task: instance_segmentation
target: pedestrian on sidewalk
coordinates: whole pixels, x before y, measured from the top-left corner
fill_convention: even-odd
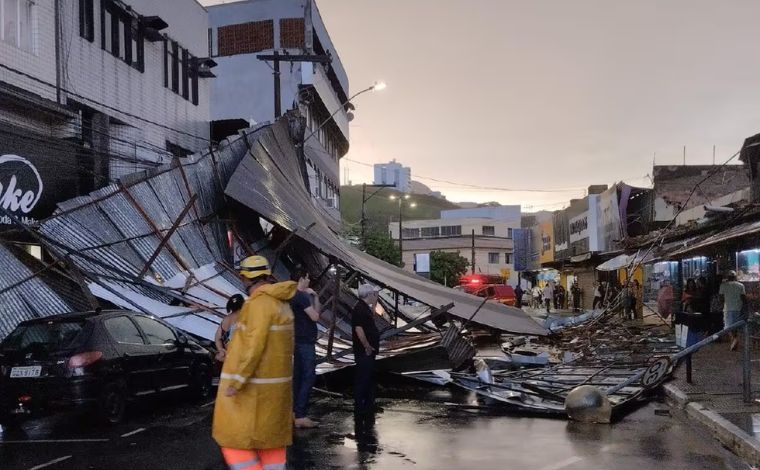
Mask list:
[[[724,329],[744,319],[742,313],[746,303],[746,292],[744,284],[737,281],[737,273],[732,270],[727,273],[727,280],[720,285],[719,292],[724,304]],[[731,340],[730,346],[730,350],[734,350],[737,348],[739,339],[738,335],[735,331],[728,334]]]
[[[542,296],[542,290],[538,285],[534,285],[532,289],[532,307],[536,309],[540,309],[543,305]]]
[[[594,290],[594,296],[592,304],[592,311],[602,307],[604,295],[603,292],[603,288],[600,282],[596,282]]]
[[[215,336],[215,343],[217,350],[216,359],[220,362],[224,362],[228,346],[237,323],[240,310],[241,310],[246,299],[240,294],[235,294],[229,298],[226,307],[228,315],[222,321],[217,329]]]
[[[519,280],[514,290],[516,299],[516,307],[522,309],[522,301],[524,292],[520,285]]]
[[[310,393],[316,378],[316,353],[315,346],[318,335],[317,324],[321,314],[321,305],[318,295],[310,286],[311,279],[308,271],[303,268],[298,267],[291,273],[291,279],[297,282],[297,292],[290,302],[294,317],[295,341],[293,375],[294,412],[295,420],[293,425],[297,428],[315,428],[319,423],[309,418],[308,413]]]
[[[577,313],[581,311],[581,298],[582,292],[576,279],[571,286],[571,291],[573,302],[573,311]]]
[[[353,349],[355,360],[355,386],[354,390],[355,412],[360,415],[375,414],[375,360],[379,347],[379,333],[375,323],[374,312],[378,299],[378,288],[369,284],[361,284],[358,289],[359,300],[351,313]]]
[[[293,315],[288,302],[296,294],[297,284],[291,281],[275,283],[267,259],[261,256],[251,256],[241,261],[240,274],[249,296],[240,312],[235,333],[230,342],[220,379],[213,419],[212,435],[220,447],[227,465],[237,470],[258,470],[262,468],[286,468],[286,447],[292,443],[293,409],[292,379],[293,357]]]
[[[551,305],[554,298],[554,290],[551,282],[547,282],[547,283],[543,289],[542,294],[544,301],[547,314],[550,313]]]

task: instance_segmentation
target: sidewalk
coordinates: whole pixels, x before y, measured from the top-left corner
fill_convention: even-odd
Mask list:
[[[751,403],[744,403],[742,396],[741,351],[729,351],[728,344],[723,342],[709,345],[694,354],[692,361],[693,367],[692,384],[686,382],[686,365],[682,363],[674,373],[673,379],[664,386],[666,394],[674,405],[685,410],[688,416],[707,428],[725,446],[754,466],[760,466],[760,402],[756,400]],[[760,390],[760,363],[756,361],[759,355],[754,347],[752,353],[752,384],[753,396],[757,397]]]

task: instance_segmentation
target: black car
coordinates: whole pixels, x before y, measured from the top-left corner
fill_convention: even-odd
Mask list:
[[[105,312],[72,313],[22,322],[0,345],[0,424],[63,409],[90,407],[97,411],[107,422],[116,423],[123,418],[127,401],[143,396],[173,390],[189,388],[199,397],[209,397],[212,391],[212,377],[213,357],[211,352],[157,318],[128,311],[109,311]]]

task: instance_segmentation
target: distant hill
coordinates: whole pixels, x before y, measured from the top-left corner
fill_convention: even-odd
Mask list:
[[[365,210],[367,215],[367,226],[387,232],[388,222],[398,220],[398,201],[390,200],[389,196],[394,195],[399,196],[399,192],[391,188],[383,188],[377,194],[367,201]],[[404,213],[404,220],[431,219],[439,219],[441,210],[460,208],[459,206],[446,200],[427,195],[413,194],[410,200],[418,204],[413,208],[405,208]],[[358,226],[361,218],[362,186],[357,184],[350,186],[342,186],[340,194],[340,207],[343,220],[347,227]],[[367,187],[367,195],[379,189]]]

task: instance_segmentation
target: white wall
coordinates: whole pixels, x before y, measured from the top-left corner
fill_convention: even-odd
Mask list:
[[[30,52],[21,49],[13,45],[0,41],[0,60],[2,64],[32,76],[50,84],[56,84],[55,34],[55,17],[54,2],[50,0],[37,1],[32,8],[33,22],[33,34],[34,50]],[[0,68],[0,81],[5,82],[51,100],[56,101],[56,91],[54,86],[45,86],[19,74]]]
[[[210,79],[199,78],[199,104],[195,105],[164,86],[164,57],[163,42],[144,42],[145,69],[142,73],[101,48],[100,21],[100,0],[95,0],[95,39],[92,43],[79,36],[78,1],[62,1],[63,45],[62,75],[64,87],[87,99],[71,96],[72,100],[81,102],[143,131],[143,138],[147,143],[163,149],[167,140],[186,148],[198,151],[208,146],[209,130],[209,95]],[[194,0],[173,0],[169,2],[156,2],[148,0],[135,0],[130,3],[137,13],[146,15],[157,14],[170,25],[171,38],[195,55],[202,57],[207,56],[207,14]],[[194,138],[161,126],[178,130],[201,138]],[[150,124],[129,114],[150,120],[157,124]]]
[[[520,222],[521,218],[521,206],[517,205],[512,205],[508,206],[490,207],[470,208],[445,210],[441,211],[441,219],[486,218],[496,219],[504,221],[516,221]]]

